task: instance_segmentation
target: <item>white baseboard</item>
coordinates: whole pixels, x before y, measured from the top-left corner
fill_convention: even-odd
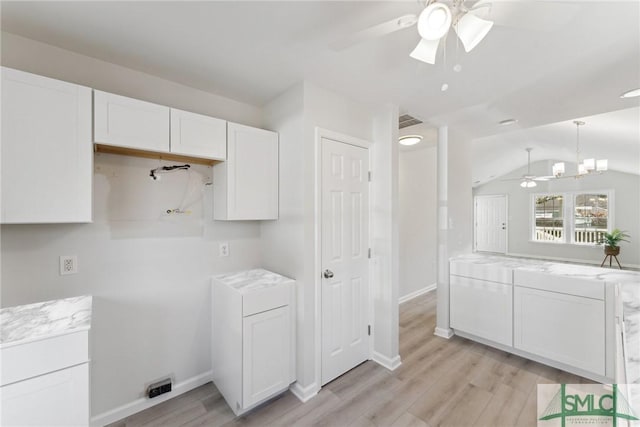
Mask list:
[[[289,389],[293,395],[297,397],[303,404],[318,394],[319,388],[315,382],[310,385],[306,387],[301,386],[298,382],[295,382]]]
[[[90,426],[104,426],[156,405],[174,397],[178,396],[211,381],[213,372],[209,371],[175,384],[172,388],[172,391],[152,399],[144,398],[140,398],[121,406],[115,408],[92,417],[90,421]]]
[[[372,356],[372,360],[389,370],[392,371],[398,368],[401,364],[401,360],[400,355],[396,355],[395,357],[391,358],[374,351]]]
[[[543,260],[583,264],[593,265],[600,266],[603,261],[592,260],[588,260],[571,258],[559,257],[543,256],[508,252],[504,256],[538,259]],[[623,268],[626,267],[630,268],[639,269],[640,265],[638,264],[625,264],[621,262],[623,264]],[[613,267],[617,269],[617,264],[613,261]],[[600,249],[602,247],[595,247]],[[603,256],[604,259],[604,253]]]
[[[434,335],[447,339],[449,339],[454,335],[453,330],[449,328],[445,329],[445,328],[436,327],[434,331]]]
[[[410,293],[406,295],[399,298],[399,304],[405,303],[406,302],[419,296],[434,290],[437,288],[437,283],[433,284],[425,287]]]

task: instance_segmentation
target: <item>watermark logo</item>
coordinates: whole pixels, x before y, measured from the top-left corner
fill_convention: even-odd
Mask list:
[[[628,385],[586,384],[538,384],[538,427],[588,426],[617,427],[640,426],[640,412],[638,408],[640,401],[640,386],[635,384]]]

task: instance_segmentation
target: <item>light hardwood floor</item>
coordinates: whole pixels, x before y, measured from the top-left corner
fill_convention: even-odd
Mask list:
[[[210,383],[149,409],[114,423],[109,427],[158,426],[186,427],[201,426],[223,427],[242,426],[391,426],[395,427],[476,426],[498,427],[536,426],[536,383],[570,383],[591,382],[580,377],[457,337],[447,340],[434,336],[436,304],[434,291],[400,305],[400,350],[402,365],[392,373],[371,361],[364,363],[323,387],[317,396],[303,405],[289,392],[241,417],[235,417],[214,385]]]

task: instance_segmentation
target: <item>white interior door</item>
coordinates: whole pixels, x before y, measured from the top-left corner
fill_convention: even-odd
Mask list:
[[[368,177],[368,149],[322,138],[322,221],[321,225],[322,289],[321,293],[322,343],[321,381],[323,385],[368,359],[369,346],[367,306],[369,288],[368,273],[368,230],[369,226]]]
[[[502,253],[506,253],[507,237],[507,202],[505,194],[492,196],[477,196],[475,199],[475,247],[476,251]]]

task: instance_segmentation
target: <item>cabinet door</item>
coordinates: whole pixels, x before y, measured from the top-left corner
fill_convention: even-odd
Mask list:
[[[451,327],[458,330],[508,346],[512,346],[512,297],[513,287],[509,285],[457,276],[452,275],[450,281],[450,307]]]
[[[171,108],[171,152],[177,154],[222,160],[226,159],[226,121],[220,119]]]
[[[2,141],[1,145],[2,171],[2,223],[46,223],[91,222],[93,158],[91,138],[91,89],[77,85],[2,67]]]
[[[227,171],[227,199],[228,215],[226,219],[251,220],[277,219],[278,215],[278,134],[273,132],[241,125],[228,123],[228,159],[226,163]]]
[[[85,426],[89,424],[89,387],[88,362],[80,365],[4,386],[0,390],[1,400],[0,425],[7,426]]]
[[[243,408],[247,408],[276,393],[285,389],[289,386],[290,348],[290,333],[291,327],[289,306],[278,308],[243,318],[243,400],[242,404]]]
[[[142,150],[158,152],[169,152],[169,139],[170,111],[169,107],[95,90],[94,95],[94,142],[104,144]]]
[[[516,348],[553,360],[600,375],[605,375],[605,316],[604,301],[593,299],[521,287],[516,287],[514,292],[514,344]]]

